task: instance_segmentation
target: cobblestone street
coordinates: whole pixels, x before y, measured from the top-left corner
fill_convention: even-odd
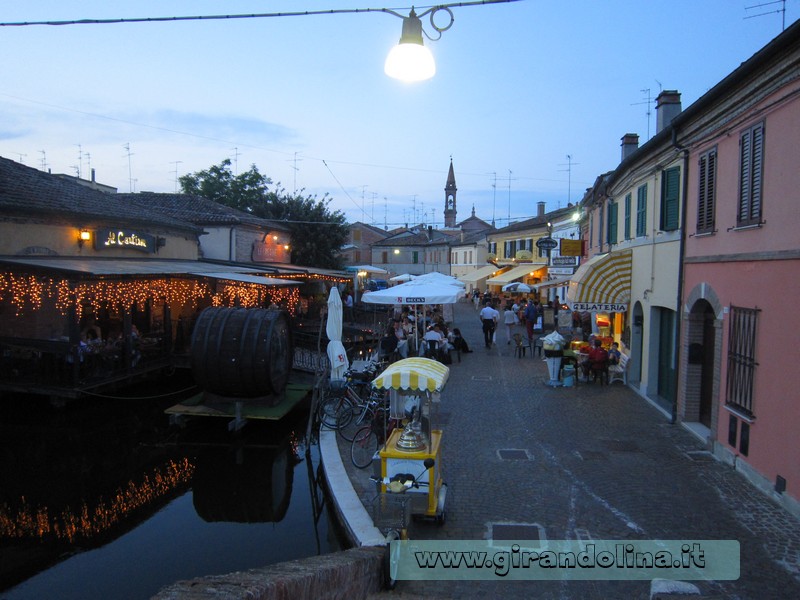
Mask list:
[[[738,540],[741,545],[741,575],[739,581],[693,582],[705,596],[724,598],[800,598],[800,522],[726,465],[716,461],[697,438],[621,383],[611,385],[583,384],[570,388],[549,388],[546,365],[539,356],[514,357],[513,346],[505,344],[505,332],[498,331],[498,345],[489,351],[483,347],[480,323],[472,304],[458,303],[455,308],[455,322],[474,351],[452,365],[448,384],[434,413],[434,427],[442,429],[442,467],[448,488],[445,526],[415,522],[411,531],[411,539],[460,540],[502,538],[498,531],[524,532],[524,539],[693,540]],[[639,581],[458,581],[398,581],[397,593],[447,597],[649,598],[651,583]],[[352,468],[346,446],[339,444],[354,488],[368,507],[376,491],[367,479],[371,471]]]

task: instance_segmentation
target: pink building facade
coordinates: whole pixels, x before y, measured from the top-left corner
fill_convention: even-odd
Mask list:
[[[675,120],[675,143],[687,158],[680,339],[679,355],[678,420],[705,439],[714,453],[796,514],[800,514],[800,445],[796,439],[800,424],[800,388],[793,380],[800,351],[793,345],[798,336],[795,305],[800,297],[800,173],[797,162],[800,139],[800,25],[796,23],[707,93]]]

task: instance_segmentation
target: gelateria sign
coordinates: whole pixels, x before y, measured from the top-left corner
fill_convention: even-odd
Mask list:
[[[628,303],[599,303],[577,302],[572,302],[570,305],[571,310],[577,312],[626,312],[628,309]]]
[[[156,252],[156,237],[152,235],[138,232],[132,230],[112,229],[103,229],[97,231],[95,237],[95,249],[100,250],[104,249],[121,248],[135,250],[151,253]]]

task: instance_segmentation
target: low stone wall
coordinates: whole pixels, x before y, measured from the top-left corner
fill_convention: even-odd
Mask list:
[[[152,600],[293,600],[307,598],[323,600],[346,599],[350,600],[364,598],[380,591],[382,584],[382,564],[385,547],[361,547],[325,555],[281,563],[262,568],[216,576],[210,576],[178,582],[162,589]]]

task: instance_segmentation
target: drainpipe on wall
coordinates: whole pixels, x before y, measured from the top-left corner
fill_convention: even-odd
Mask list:
[[[680,210],[680,230],[681,234],[679,250],[679,276],[676,302],[678,319],[677,320],[676,350],[680,357],[681,343],[682,317],[682,296],[684,285],[685,268],[684,264],[686,235],[686,216],[688,200],[688,183],[689,149],[680,145],[677,140],[677,131],[674,127],[671,134],[673,147],[683,154],[683,167],[682,198]],[[680,361],[675,371],[675,382],[676,398],[672,408],[671,424],[677,424],[678,387],[680,379]]]

